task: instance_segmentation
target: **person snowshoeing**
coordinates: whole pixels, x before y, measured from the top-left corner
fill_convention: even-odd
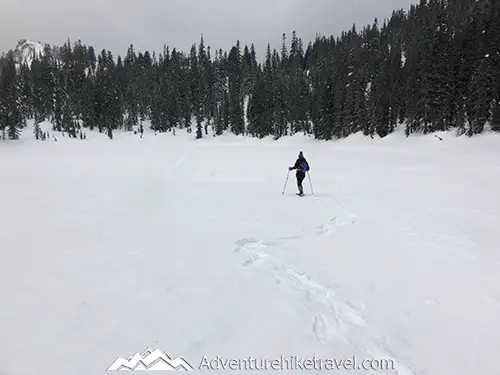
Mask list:
[[[301,150],[295,163],[293,167],[289,167],[289,171],[294,170],[296,170],[297,185],[300,192],[296,195],[303,196],[304,196],[303,188],[302,183],[306,175],[306,172],[310,170],[309,164],[304,156],[302,151]]]

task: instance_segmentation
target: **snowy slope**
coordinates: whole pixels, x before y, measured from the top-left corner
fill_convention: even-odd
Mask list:
[[[318,142],[299,136],[275,142],[231,136],[194,141],[179,132],[177,136],[146,133],[143,139],[127,133],[116,133],[113,141],[94,133],[85,141],[57,137],[58,141],[36,142],[29,133],[23,142],[0,142],[0,175],[0,195],[4,198],[0,212],[1,261],[0,266],[0,374],[101,374],[119,357],[125,358],[148,348],[168,351],[171,357],[183,357],[197,369],[204,359],[246,357],[275,359],[284,356],[341,360],[345,358],[394,360],[396,371],[374,371],[385,374],[467,375],[499,373],[495,358],[500,344],[500,255],[498,251],[500,215],[500,137],[486,134],[467,140],[442,133],[443,142],[432,136],[405,138],[399,133],[378,141],[356,135],[339,142]],[[297,198],[292,174],[282,195],[288,165],[293,163],[300,149],[310,161],[314,194]],[[337,371],[341,373],[365,374],[369,371]],[[309,180],[305,179],[305,192],[310,193]]]

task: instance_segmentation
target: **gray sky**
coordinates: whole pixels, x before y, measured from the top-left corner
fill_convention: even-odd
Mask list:
[[[99,53],[103,48],[111,50],[114,55],[124,55],[129,45],[133,44],[136,50],[162,51],[165,44],[188,52],[193,43],[198,43],[203,32],[206,45],[216,49],[229,50],[239,39],[242,46],[254,42],[260,61],[268,43],[273,47],[280,48],[282,34],[286,33],[288,38],[294,29],[306,46],[317,34],[338,36],[341,31],[349,29],[354,22],[359,29],[378,18],[380,23],[391,15],[393,9],[406,9],[417,0],[191,0],[5,0],[1,0],[0,25],[0,52],[4,52],[16,46],[18,40],[24,38],[61,46],[69,37],[71,41],[81,39],[84,44],[93,46]]]

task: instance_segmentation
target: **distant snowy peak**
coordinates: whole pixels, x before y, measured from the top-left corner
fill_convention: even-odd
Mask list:
[[[47,44],[35,41],[30,41],[25,39],[21,39],[18,43],[14,51],[14,56],[17,64],[26,64],[30,66],[35,57],[43,54],[45,47],[50,46]]]

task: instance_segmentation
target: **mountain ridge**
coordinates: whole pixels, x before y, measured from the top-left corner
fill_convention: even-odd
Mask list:
[[[35,57],[43,56],[44,50],[52,47],[48,44],[43,42],[30,40],[26,39],[22,39],[18,41],[18,42],[14,50],[14,57],[16,64],[22,65],[25,64],[30,66]]]

